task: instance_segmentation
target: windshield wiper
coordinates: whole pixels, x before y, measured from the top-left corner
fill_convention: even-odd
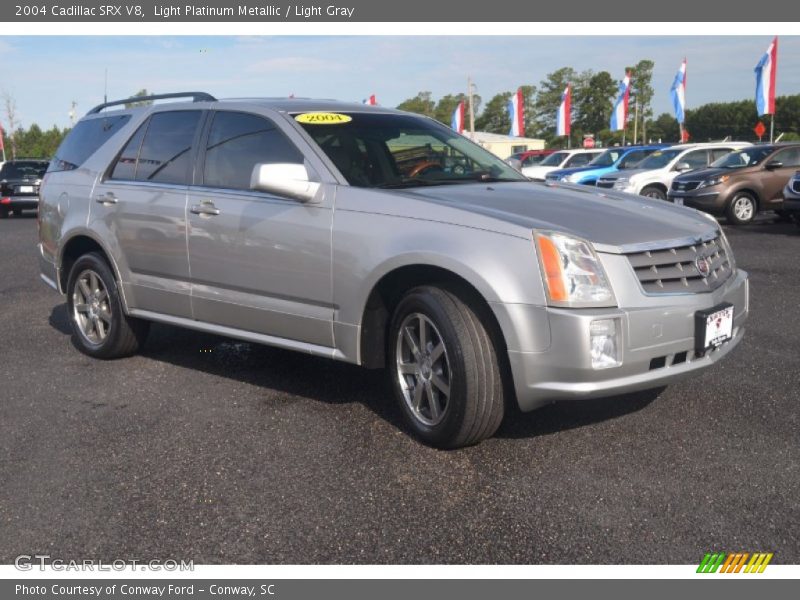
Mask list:
[[[460,182],[462,180],[429,180],[412,178],[408,178],[397,182],[388,182],[372,186],[372,187],[382,189],[398,189],[416,187],[447,185]]]

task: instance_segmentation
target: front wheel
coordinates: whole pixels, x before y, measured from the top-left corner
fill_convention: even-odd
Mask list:
[[[128,356],[136,352],[145,339],[149,329],[149,323],[125,315],[115,278],[111,269],[105,259],[97,253],[89,253],[80,257],[72,267],[67,284],[67,300],[70,319],[77,347],[86,354],[96,358],[111,359]]]
[[[665,191],[661,188],[656,186],[647,186],[642,190],[641,195],[649,198],[656,199],[664,201],[668,199]]]
[[[493,435],[502,421],[504,409],[503,388],[496,351],[491,338],[473,308],[451,290],[433,286],[423,286],[410,290],[397,305],[390,327],[390,373],[395,393],[406,420],[415,435],[427,444],[443,448],[456,448],[474,444]]]
[[[753,221],[757,212],[757,207],[756,200],[749,193],[743,192],[739,192],[734,195],[727,208],[727,217],[730,222],[735,225],[744,225]]]

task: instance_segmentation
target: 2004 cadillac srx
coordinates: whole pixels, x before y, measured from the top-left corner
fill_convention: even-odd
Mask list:
[[[76,343],[85,354],[106,360],[132,354],[144,341],[151,320],[311,353],[387,371],[410,427],[425,443],[456,448],[483,440],[497,431],[509,401],[528,411],[556,400],[607,396],[664,385],[714,364],[742,339],[748,308],[748,275],[736,267],[731,250],[717,222],[694,210],[605,190],[533,183],[471,141],[430,119],[380,107],[298,99],[217,100],[204,92],[152,96],[187,98],[182,101],[119,110],[126,100],[99,105],[82,119],[63,142],[50,166],[41,191],[39,252],[43,279],[66,296]]]

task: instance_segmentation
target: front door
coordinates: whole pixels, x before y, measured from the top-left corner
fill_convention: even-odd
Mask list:
[[[192,282],[192,305],[194,318],[201,321],[289,340],[327,347],[333,347],[332,320],[331,246],[332,200],[328,190],[320,203],[308,204],[250,189],[250,180],[254,165],[268,163],[303,163],[302,155],[273,122],[262,116],[244,112],[220,111],[214,113],[202,146],[203,150],[198,166],[198,184],[190,188],[188,245]]]

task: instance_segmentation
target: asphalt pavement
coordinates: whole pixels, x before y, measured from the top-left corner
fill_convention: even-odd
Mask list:
[[[36,221],[32,217],[0,220],[0,563],[10,563],[19,554],[45,553],[59,559],[193,559],[197,564],[234,563],[698,563],[707,550],[775,552],[774,563],[800,563],[800,302],[800,228],[766,219],[742,229],[726,228],[738,262],[751,275],[751,313],[745,340],[726,360],[705,373],[661,392],[553,405],[532,413],[511,415],[494,438],[472,448],[447,452],[430,449],[407,436],[383,372],[155,324],[142,354],[110,363],[90,359],[73,348],[64,300],[39,280],[35,253]]]

